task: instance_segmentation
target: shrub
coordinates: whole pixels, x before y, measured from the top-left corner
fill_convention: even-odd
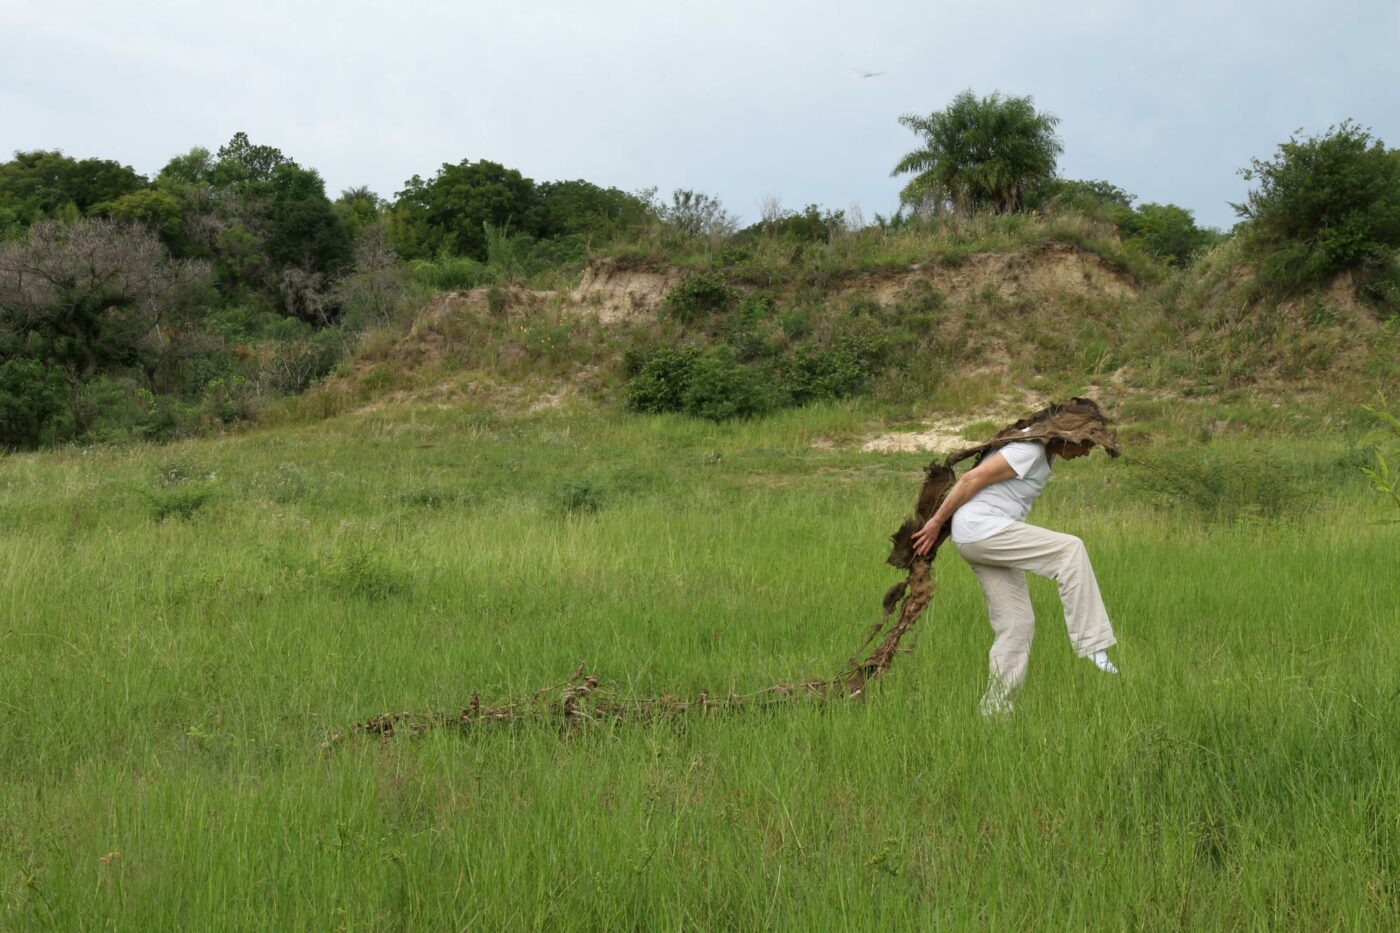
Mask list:
[[[1192,212],[1176,205],[1148,203],[1138,206],[1135,210],[1122,212],[1117,222],[1125,241],[1170,264],[1181,266],[1188,265],[1194,255],[1219,243],[1223,235],[1213,229],[1197,227]]]
[[[206,484],[193,485],[187,484],[181,484],[147,493],[152,517],[159,523],[171,518],[181,520],[188,520],[214,498],[213,488]]]
[[[653,413],[677,412],[716,421],[762,414],[774,408],[775,394],[753,370],[736,361],[726,346],[705,351],[692,347],[667,348],[659,349],[639,365],[626,390],[627,406],[635,411]]]
[[[700,353],[696,347],[664,347],[647,356],[632,354],[625,362],[625,370],[630,372],[631,377],[626,389],[626,403],[632,410],[645,413],[676,412],[682,410],[684,396]]]
[[[686,414],[714,421],[756,416],[772,410],[775,402],[774,393],[754,371],[736,361],[721,349],[699,356],[690,374],[690,380],[683,393],[682,409]]]
[[[68,384],[61,370],[33,359],[17,358],[0,364],[0,448],[23,448],[32,447],[64,437],[71,428],[71,414],[67,392]]]
[[[786,371],[785,387],[793,402],[799,404],[811,401],[843,398],[857,393],[864,389],[884,348],[874,339],[848,335],[839,339],[834,346],[825,347],[812,343],[805,343],[797,348]]]
[[[684,325],[694,324],[715,313],[728,309],[737,297],[735,291],[727,285],[722,277],[709,273],[696,273],[688,276],[666,294],[662,304],[662,311]]]
[[[1256,159],[1240,174],[1259,185],[1236,210],[1249,223],[1243,243],[1265,282],[1285,291],[1328,280],[1343,271],[1354,270],[1373,274],[1388,269],[1400,244],[1400,150],[1392,150],[1349,119],[1319,137],[1290,138],[1269,161]]]

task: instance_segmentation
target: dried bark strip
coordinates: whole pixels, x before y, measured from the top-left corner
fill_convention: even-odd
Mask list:
[[[888,589],[882,602],[883,617],[855,653],[858,658],[883,631],[877,646],[858,661],[854,656],[836,676],[780,684],[748,694],[715,696],[704,690],[694,699],[665,695],[643,698],[620,697],[603,687],[581,662],[567,681],[493,706],[483,706],[476,692],[459,713],[385,713],[355,725],[354,732],[388,739],[396,735],[415,736],[433,728],[456,728],[466,733],[487,726],[553,721],[565,734],[586,725],[610,722],[647,721],[775,707],[805,700],[820,702],[863,698],[870,683],[890,669],[904,639],[930,605],[935,585],[931,566],[951,529],[945,524],[928,555],[915,555],[911,536],[937,511],[956,481],[955,465],[973,456],[983,456],[1013,441],[1059,439],[1072,443],[1090,442],[1107,450],[1115,458],[1119,453],[1116,437],[1094,401],[1075,397],[1068,403],[1051,405],[1004,429],[987,442],[957,452],[927,468],[912,514],[893,535],[888,564],[908,571],[907,578]],[[333,745],[345,737],[335,732],[325,745]]]

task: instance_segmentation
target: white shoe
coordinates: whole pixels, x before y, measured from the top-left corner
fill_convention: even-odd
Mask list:
[[[983,719],[990,719],[1008,716],[1014,711],[1014,706],[1011,700],[1004,696],[987,695],[981,701],[979,707]]]
[[[1090,655],[1088,659],[1102,672],[1115,675],[1119,673],[1118,669],[1109,659],[1105,650],[1100,650]]]
[[[979,705],[980,714],[985,718],[1001,717],[1010,715],[1013,711],[1014,707],[1009,695],[1010,691],[997,679],[993,679]]]

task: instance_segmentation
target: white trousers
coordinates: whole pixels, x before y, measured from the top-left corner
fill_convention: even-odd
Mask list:
[[[1117,643],[1084,543],[1075,536],[1017,522],[981,541],[954,545],[968,562],[982,587],[988,603],[989,621],[995,636],[989,655],[989,670],[994,686],[1008,692],[1024,683],[1034,630],[1034,615],[1024,573],[1030,572],[1057,582],[1071,645],[1078,656],[1085,657]]]

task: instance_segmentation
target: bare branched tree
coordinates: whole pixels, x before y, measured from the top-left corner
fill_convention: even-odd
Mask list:
[[[62,367],[74,382],[105,367],[140,367],[153,387],[157,370],[171,355],[186,323],[205,298],[210,275],[204,263],[170,260],[155,235],[143,227],[96,219],[82,219],[68,223],[47,220],[33,225],[24,239],[0,245],[0,326],[25,355]]]
[[[381,222],[364,228],[358,236],[354,252],[354,266],[352,271],[337,282],[332,291],[333,298],[340,307],[343,321],[351,328],[366,328],[386,323],[392,318],[407,288],[407,279],[398,257],[388,243],[386,226]]]
[[[713,238],[721,237],[733,233],[737,226],[737,220],[727,212],[717,197],[687,189],[678,189],[673,192],[671,204],[663,208],[663,220],[684,236],[693,237],[707,236]]]

